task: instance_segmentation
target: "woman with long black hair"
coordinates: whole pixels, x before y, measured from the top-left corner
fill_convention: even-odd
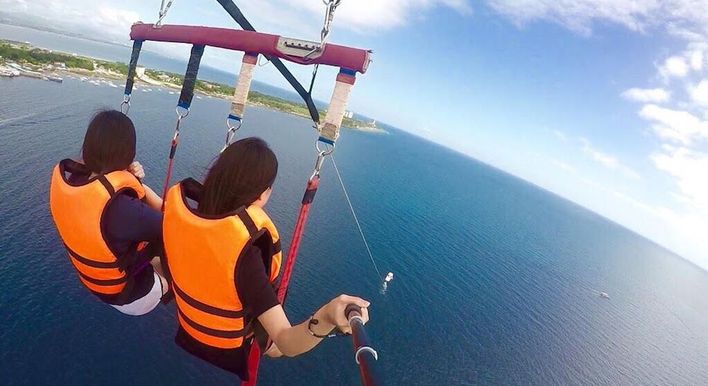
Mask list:
[[[305,322],[292,326],[276,296],[282,256],[278,231],[264,209],[269,199],[277,173],[278,165],[276,156],[263,140],[256,138],[245,138],[228,146],[210,168],[203,186],[194,180],[188,179],[170,189],[165,204],[164,233],[165,251],[175,293],[179,324],[176,340],[177,344],[192,354],[237,375],[245,381],[248,377],[246,365],[250,346],[260,330],[264,330],[274,343],[266,353],[271,356],[296,356],[312,349],[337,328],[348,331],[344,310],[349,303],[362,307],[364,320],[368,320],[368,302],[357,297],[340,295],[317,310]]]
[[[136,152],[136,133],[132,121],[123,113],[113,110],[105,110],[97,113],[90,122],[84,138],[80,161],[65,159],[54,168],[50,190],[50,204],[52,216],[60,236],[69,254],[70,260],[85,287],[100,299],[125,314],[136,316],[146,314],[155,308],[168,289],[168,284],[161,272],[160,258],[155,256],[161,252],[162,236],[162,200],[155,192],[139,181],[146,176],[142,165],[134,160]]]

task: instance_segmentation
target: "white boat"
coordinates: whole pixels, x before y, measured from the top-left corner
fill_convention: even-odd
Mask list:
[[[599,296],[602,298],[607,299],[611,298],[610,297],[608,293],[604,292],[600,292]]]

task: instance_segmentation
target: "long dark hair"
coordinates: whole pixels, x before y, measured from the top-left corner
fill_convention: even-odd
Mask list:
[[[136,151],[136,135],[135,128],[131,120],[122,112],[114,110],[104,110],[97,113],[92,119],[87,129],[82,148],[82,155],[83,163],[95,174],[105,174],[115,171],[127,169],[134,160]]]
[[[276,156],[263,139],[251,137],[239,140],[225,149],[208,171],[198,209],[201,214],[208,215],[222,215],[233,211],[243,206],[250,204],[259,198],[262,193],[273,185],[277,174],[278,164]]]

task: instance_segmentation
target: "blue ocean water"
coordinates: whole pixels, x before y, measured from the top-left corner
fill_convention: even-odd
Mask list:
[[[372,300],[370,334],[378,349],[388,385],[492,384],[708,385],[708,274],[661,247],[585,209],[487,165],[393,128],[387,136],[344,130],[336,152],[337,162],[380,269],[397,275],[385,294],[380,293],[380,281],[366,254],[331,165],[327,164],[298,262],[286,309],[292,322],[301,320],[338,293],[356,294]],[[0,80],[0,242],[0,378],[3,384],[53,384],[148,385],[235,384],[235,378],[186,354],[172,343],[176,324],[173,305],[139,318],[127,317],[96,301],[80,285],[55,233],[46,205],[50,168],[61,158],[77,156],[86,124],[97,108],[118,106],[122,90],[68,79],[62,84],[21,78]],[[305,182],[313,167],[315,134],[306,119],[251,107],[239,136],[259,135],[269,141],[279,157],[281,169],[268,210],[288,241]],[[359,384],[349,339],[333,339],[300,358],[264,361],[260,384]],[[164,174],[177,96],[158,89],[135,94],[131,115],[139,131],[138,159],[146,166],[146,184],[159,188]],[[202,175],[222,145],[228,101],[206,98],[196,99],[183,128],[175,179]],[[609,292],[611,300],[600,299],[598,291]]]

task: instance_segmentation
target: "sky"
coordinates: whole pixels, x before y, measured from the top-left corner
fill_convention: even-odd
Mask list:
[[[708,21],[708,0],[342,0],[335,17],[329,41],[374,50],[374,60],[366,74],[360,75],[349,105],[352,109],[461,152],[527,180],[590,209],[670,249],[708,271]],[[136,21],[155,22],[161,1],[57,0],[0,0],[0,12],[61,30],[125,44],[130,25]],[[325,8],[321,0],[236,1],[257,30],[318,41]],[[165,23],[236,27],[217,2],[209,0],[176,0],[166,18]],[[240,63],[240,54],[208,48],[202,63],[236,73]],[[189,48],[177,45],[146,43],[145,49],[186,60]],[[314,97],[328,101],[336,69],[322,70]],[[259,67],[255,79],[278,86],[288,87],[272,66]],[[310,68],[289,66],[302,81],[308,79]]]

